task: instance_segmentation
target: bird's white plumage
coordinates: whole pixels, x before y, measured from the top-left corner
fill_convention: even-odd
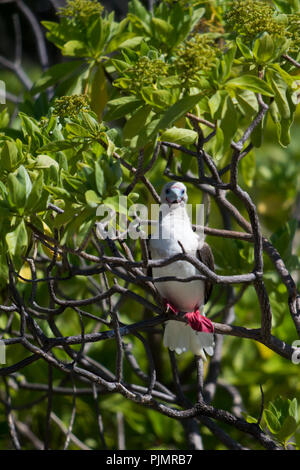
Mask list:
[[[150,242],[151,257],[154,259],[160,259],[167,258],[182,252],[181,248],[179,241],[186,252],[195,255],[199,247],[200,241],[198,236],[192,229],[190,220],[184,206],[179,206],[167,212],[162,219],[161,223]],[[204,282],[200,280],[196,280],[186,283],[174,281],[169,281],[155,284],[160,294],[181,311],[186,312],[194,311],[194,308],[204,303]],[[200,274],[190,262],[180,260],[159,268],[153,268],[153,276],[167,276],[188,277]]]
[[[150,240],[149,245],[152,259],[161,259],[169,257],[182,252],[182,246],[187,253],[196,256],[197,252],[201,245],[201,241],[199,237],[192,229],[192,225],[186,210],[184,200],[180,203],[176,204],[171,204],[162,212],[158,226],[154,235]],[[199,355],[205,358],[204,349],[208,355],[213,355],[213,334],[209,333],[202,333],[194,330],[187,324],[180,322],[171,320],[166,323],[164,335],[164,345],[170,349],[179,353],[190,350],[196,355]],[[169,281],[156,283],[156,286],[162,297],[182,312],[191,312],[198,308],[203,315],[205,287],[204,281],[200,280],[194,280],[189,282]],[[154,277],[169,276],[175,276],[183,278],[190,277],[200,273],[190,262],[180,260],[165,266],[151,269]]]

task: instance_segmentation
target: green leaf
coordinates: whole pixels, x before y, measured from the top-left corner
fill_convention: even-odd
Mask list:
[[[250,139],[251,139],[251,143],[255,146],[253,147],[259,147],[262,145],[263,139],[263,131],[266,120],[266,115],[255,127],[252,133]]]
[[[278,140],[281,146],[286,147],[289,145],[291,138],[290,132],[291,126],[293,122],[296,106],[295,102],[293,98],[293,92],[287,89],[286,94],[287,103],[288,103],[290,111],[290,118],[283,118],[279,110],[278,102],[279,98],[273,101],[270,107],[270,113],[273,120],[276,125]]]
[[[87,49],[85,44],[81,41],[77,40],[71,40],[64,44],[62,48],[62,54],[66,56],[72,56],[83,57],[88,55]]]
[[[279,421],[277,417],[269,410],[267,409],[265,409],[263,413],[264,418],[269,429],[272,434],[277,434],[280,430],[281,426]]]
[[[27,199],[25,208],[32,212],[41,200],[41,196],[43,191],[43,172],[40,172],[37,178],[33,184],[32,187],[31,191]]]
[[[7,140],[6,140],[3,145],[1,149],[0,162],[0,168],[3,172],[3,170],[12,171],[16,165],[19,159],[18,154],[18,148],[15,142]]]
[[[285,37],[285,38],[275,36],[273,39],[275,47],[274,58],[278,60],[279,57],[284,54],[287,53],[291,45],[292,39],[292,38]]]
[[[212,151],[212,155],[214,159],[219,160],[224,154],[224,135],[223,130],[219,127],[217,127],[216,132],[216,134],[213,139]]]
[[[7,194],[7,190],[6,187],[2,181],[0,181],[0,194],[2,198],[6,198]]]
[[[181,81],[179,76],[177,75],[173,75],[164,77],[158,79],[158,83],[161,87],[174,88],[179,88],[181,85]]]
[[[46,185],[43,187],[52,195],[57,199],[67,199],[67,200],[72,198],[70,193],[65,189],[60,187],[54,187]]]
[[[242,76],[232,79],[226,82],[226,87],[233,88],[238,88],[245,89],[268,96],[273,96],[273,91],[267,83],[261,79],[253,75],[242,75]]]
[[[105,39],[104,35],[103,26],[103,20],[100,15],[99,17],[95,19],[87,31],[87,35],[88,43],[91,48],[93,51],[97,56],[101,53],[104,46]]]
[[[108,110],[103,117],[107,121],[111,121],[122,117],[130,113],[138,108],[141,104],[143,104],[142,100],[134,96],[126,96],[109,101],[107,106]]]
[[[170,106],[174,103],[174,92],[172,93],[171,91],[163,89],[164,90],[160,89],[159,90],[155,89],[151,86],[147,87],[143,87],[141,91],[141,94],[146,103],[150,105],[161,109],[165,109]]]
[[[286,310],[286,306],[285,302],[281,301],[278,299],[278,295],[276,291],[274,291],[269,294],[269,298],[272,311],[272,327],[275,328],[279,327],[283,321],[285,314]]]
[[[67,77],[82,65],[83,61],[71,61],[67,62],[64,62],[60,64],[57,64],[51,67],[42,74],[40,78],[36,81],[31,91],[33,93],[38,93],[46,89],[50,86],[55,84],[60,80]]]
[[[78,71],[76,75],[74,74],[60,82],[55,91],[55,96],[58,97],[75,94],[82,94],[87,81],[90,69],[86,66],[82,71]]]
[[[100,129],[101,131],[101,126],[98,121],[97,118],[97,116],[93,113],[84,112],[83,114],[82,112],[82,125],[87,129],[93,133],[97,133]]]
[[[121,74],[128,69],[131,63],[130,61],[125,61],[117,59],[112,59],[112,64],[116,70],[117,71]]]
[[[253,50],[253,54],[258,64],[264,64],[266,63],[273,58],[275,47],[272,37],[266,32],[264,32],[261,36],[257,38],[254,44]]]
[[[15,207],[19,209],[23,209],[25,205],[26,200],[30,193],[31,192],[32,184],[28,174],[25,168],[22,165],[15,174],[10,173],[7,180],[8,194],[8,199],[11,205],[11,206]]]
[[[8,250],[9,255],[13,257],[21,256],[25,251],[27,247],[28,243],[28,237],[27,232],[24,221],[22,219],[21,221],[14,230],[6,234],[5,238]]]
[[[160,41],[167,42],[173,31],[173,26],[164,20],[160,18],[154,17],[152,17],[151,24],[154,35],[158,37]]]
[[[117,161],[110,159],[107,161],[103,160],[102,165],[102,169],[104,173],[104,177],[106,184],[107,191],[110,195],[112,193],[110,192],[115,192],[115,188],[119,186],[122,180],[122,171],[119,160]]]
[[[135,15],[143,21],[147,23],[150,19],[150,15],[146,8],[145,8],[139,0],[132,0],[129,2],[128,9],[129,13],[131,13],[134,15]]]
[[[242,111],[246,116],[251,115],[258,112],[259,108],[257,100],[255,93],[249,90],[243,90],[237,89],[235,92],[235,96]]]
[[[99,197],[96,192],[92,190],[88,190],[85,194],[85,198],[87,203],[90,207],[96,208],[102,201]]]
[[[241,272],[245,267],[245,260],[240,257],[239,251],[244,245],[237,240],[214,237],[212,237],[210,241],[211,246],[215,257],[215,262],[219,269],[221,274],[225,274],[229,272],[236,273]]]
[[[277,410],[277,414],[279,415],[279,419],[281,423],[282,424],[285,419],[289,414],[289,408],[290,400],[282,397],[281,395],[278,395],[274,401],[273,404]]]
[[[116,50],[117,49],[127,48],[131,48],[133,49],[139,45],[143,42],[144,38],[143,36],[138,36],[133,32],[123,32],[119,34],[114,36],[109,43],[106,49],[106,53],[110,53]]]
[[[90,132],[84,127],[79,124],[73,122],[71,123],[67,123],[66,126],[66,130],[72,135],[70,136],[83,137],[91,137],[91,132]]]
[[[134,143],[132,138],[130,146],[135,149],[135,145],[138,149],[145,147],[149,142],[153,143],[155,139],[156,134],[156,130],[159,120],[153,113],[150,113],[145,125],[140,131],[135,143]]]
[[[267,70],[266,77],[274,93],[274,98],[276,102],[281,118],[282,119],[289,119],[291,114],[290,111],[289,103],[287,98],[286,93],[288,87],[286,83],[283,79],[281,75],[273,70]]]
[[[191,30],[198,24],[200,20],[204,15],[206,11],[206,9],[202,7],[197,8],[197,5],[194,5],[192,11],[191,26]]]
[[[298,422],[298,403],[297,398],[293,398],[295,399],[291,400],[289,407],[289,415],[293,417],[294,417],[295,421]]]
[[[10,119],[10,117],[7,108],[4,108],[0,113],[0,128],[4,128],[8,126]]]
[[[242,54],[247,60],[251,60],[253,57],[252,51],[249,48],[243,41],[240,37],[237,37],[236,40],[237,45],[240,50]]]
[[[279,64],[275,63],[268,66],[268,72],[272,70],[274,70],[280,74],[282,78],[289,87],[293,87],[293,86],[295,83],[295,76],[291,75],[282,68],[281,68]]]
[[[27,201],[26,203],[26,209],[30,212],[36,214],[40,212],[44,212],[47,208],[50,197],[48,192],[43,188],[43,189],[39,198],[38,200],[37,198],[31,207]],[[30,197],[28,198],[31,198],[31,194]]]
[[[279,11],[283,12],[284,13],[293,13],[293,9],[295,11],[299,11],[299,4],[298,0],[288,0],[290,1],[282,0],[273,0],[273,3],[278,7]]]
[[[222,81],[225,81],[230,75],[232,66],[236,53],[236,46],[234,45],[227,50],[221,61],[222,77]]]
[[[165,132],[164,131],[160,137],[161,142],[162,141],[166,141],[176,143],[182,145],[188,145],[193,143],[197,140],[198,136],[197,132],[192,130],[188,129],[173,127],[169,129],[168,128]]]
[[[62,243],[68,242],[72,243],[72,237],[74,234],[78,234],[79,228],[83,225],[90,222],[93,218],[95,215],[95,208],[88,205],[85,208],[76,214],[76,217],[73,218],[67,226],[66,229]]]
[[[296,431],[298,426],[296,421],[294,417],[292,416],[287,416],[284,421],[280,430],[277,434],[277,439],[285,444],[287,443],[287,442],[293,435]]]
[[[250,423],[257,423],[258,420],[256,420],[258,419],[250,415],[245,412],[242,412],[242,414],[247,422]]]
[[[245,183],[248,187],[252,187],[253,186],[253,182],[256,172],[256,161],[255,154],[254,152],[250,152],[240,163],[242,176]]]
[[[59,228],[67,223],[75,217],[78,211],[68,204],[66,204],[64,208],[64,212],[60,214],[56,214],[55,218],[53,222],[53,228]]]
[[[44,151],[51,152],[57,152],[69,149],[74,148],[74,142],[73,142],[69,140],[60,140],[56,141],[50,142],[38,149],[41,152],[46,152]]]
[[[95,180],[96,186],[98,193],[102,196],[104,196],[106,189],[106,185],[104,173],[98,162],[95,162]]]
[[[238,127],[238,122],[236,110],[234,105],[230,96],[228,95],[225,99],[222,106],[222,111],[221,118],[219,126],[223,133],[223,153],[231,146],[231,142],[234,137]]]
[[[21,112],[19,114],[22,124],[22,130],[25,137],[30,137],[35,140],[38,140],[38,137],[42,137],[41,135],[41,131],[37,121],[34,118],[27,115]]]
[[[278,411],[275,405],[271,402],[269,402],[268,407],[268,408],[279,420],[280,416],[280,411]]]
[[[277,249],[284,261],[292,253],[292,249],[293,241],[297,228],[297,221],[294,219],[292,219],[279,228],[271,235],[270,239],[275,248]]]
[[[208,99],[208,104],[210,111],[212,119],[220,119],[222,114],[224,102],[228,95],[227,91],[223,90],[217,90],[215,94],[211,96],[209,100]]]
[[[48,168],[53,165],[54,166],[55,166],[57,170],[59,169],[59,165],[57,161],[47,155],[38,155],[35,160],[35,168],[39,169]]]
[[[137,110],[127,122],[124,127],[123,130],[123,135],[124,139],[130,139],[139,134],[140,131],[144,126],[149,115],[151,111],[151,107],[149,106],[143,106],[143,107]]]
[[[102,64],[99,64],[94,75],[91,87],[91,109],[95,112],[97,116],[100,122],[102,117],[103,112],[108,100],[108,95],[106,77],[104,72],[104,68]]]
[[[82,180],[82,179],[77,176],[73,176],[64,170],[62,170],[61,173],[61,179],[63,180],[63,184],[65,189],[71,192],[73,192],[74,189],[76,193],[81,193],[85,191],[87,187]],[[92,185],[89,186],[93,186],[93,183]]]
[[[160,120],[157,126],[157,130],[164,129],[168,127],[181,118],[185,113],[189,111],[199,102],[202,97],[202,94],[195,94],[197,95],[186,96],[178,101],[167,110]]]
[[[284,147],[286,147],[290,144],[291,138],[290,134],[291,120],[289,119],[283,119],[280,121],[279,140],[280,144]]]

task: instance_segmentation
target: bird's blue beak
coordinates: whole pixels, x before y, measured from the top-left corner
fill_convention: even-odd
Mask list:
[[[175,187],[171,187],[166,195],[166,197],[167,201],[171,204],[176,203],[180,203],[182,200],[183,199],[182,188]]]

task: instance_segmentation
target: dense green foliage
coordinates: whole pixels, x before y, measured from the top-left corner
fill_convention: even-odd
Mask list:
[[[119,23],[94,0],[73,0],[61,9],[56,22],[43,22],[48,38],[68,60],[51,67],[40,75],[30,92],[25,93],[20,112],[10,126],[8,109],[2,109],[0,118],[0,304],[9,304],[8,277],[8,257],[20,276],[17,286],[24,299],[30,297],[31,285],[22,278],[31,279],[32,273],[26,260],[36,248],[42,262],[37,277],[45,276],[45,263],[53,258],[52,247],[34,243],[32,227],[51,237],[58,237],[60,245],[75,250],[85,242],[97,219],[95,210],[103,202],[118,206],[118,196],[123,194],[133,177],[124,161],[137,168],[140,149],[144,152],[144,167],[150,163],[157,141],[166,141],[194,149],[198,134],[186,116],[187,112],[216,126],[215,136],[203,146],[213,157],[218,169],[226,167],[232,156],[231,141],[238,141],[259,111],[258,93],[271,108],[250,137],[254,148],[240,164],[239,183],[256,202],[265,235],[269,236],[291,272],[299,270],[299,236],[294,206],[300,188],[299,115],[296,110],[299,88],[299,71],[287,57],[299,62],[299,35],[300,9],[298,1],[163,1],[157,2],[151,15],[139,0],[130,0],[128,16]],[[261,426],[285,446],[292,435],[299,448],[297,397],[299,393],[299,367],[259,343],[229,336],[225,338],[220,378],[239,389],[249,421],[260,412],[260,383],[263,387],[266,406]],[[100,398],[107,448],[116,448],[116,412],[124,412],[127,449],[186,448],[184,429],[178,422],[135,404],[118,395],[107,394]],[[264,277],[273,310],[273,334],[290,344],[297,338],[288,310],[286,288],[266,255]],[[253,247],[244,241],[209,236],[207,240],[212,247],[218,274],[238,274],[252,271]],[[77,417],[72,431],[91,448],[101,448],[92,396],[80,394],[77,398]],[[260,313],[253,287],[249,286],[235,308],[236,324],[254,328],[259,327]],[[115,343],[103,341],[92,345],[89,355],[113,371],[115,363]],[[174,173],[198,177],[196,160],[176,149],[171,168]],[[89,297],[91,287],[86,277],[78,276],[63,284],[67,298],[80,299]],[[78,315],[68,307],[55,321],[64,335],[80,334],[81,328]],[[38,381],[46,384],[48,371],[45,363],[38,361],[18,373],[14,380]],[[120,307],[121,321],[129,324],[143,319],[144,309],[129,298]],[[163,175],[167,157],[160,156],[147,176],[158,192],[167,178]],[[19,406],[18,419],[26,421],[27,410],[21,407],[39,395],[36,391],[12,391],[13,402]],[[31,409],[30,425],[37,435],[44,434],[45,401]],[[177,361],[192,400],[195,371],[186,373],[193,359],[188,352]],[[68,426],[73,399],[55,394],[53,408]],[[220,311],[227,302],[227,290],[217,285],[208,308],[212,315]],[[166,384],[171,382],[171,371],[166,367],[167,353],[159,339],[154,345],[160,356],[159,376]],[[154,202],[142,182],[138,182],[128,201],[147,204]],[[219,385],[213,404],[217,407],[230,410],[233,398]],[[79,260],[69,252],[53,272],[62,276]],[[142,344],[134,337],[130,337],[133,348],[143,370],[148,367]],[[7,349],[7,366],[24,358],[24,350],[17,345]],[[203,438],[206,449],[220,449],[224,446],[203,426]],[[211,200],[210,227],[222,227],[222,219],[216,202]],[[40,283],[37,288],[37,302],[45,307],[49,305],[47,286]],[[9,447],[4,418],[0,413],[0,448]],[[201,202],[197,188],[188,185],[190,203]],[[84,307],[91,315],[102,316],[103,304]],[[60,432],[54,427],[52,448],[59,448],[63,442]],[[94,319],[83,318],[85,332],[91,332],[95,326]],[[128,382],[140,383],[129,367],[124,371]],[[0,328],[5,329],[9,314],[0,313]],[[11,332],[20,329],[20,318],[14,315]],[[69,359],[63,350],[55,349],[55,354],[64,361]],[[240,441],[240,432],[225,427],[232,437]],[[231,200],[246,218],[246,210],[230,195]],[[49,202],[64,210],[62,214],[49,210]],[[201,128],[205,139],[213,130],[205,125]],[[60,384],[62,376],[54,369],[55,384]],[[141,258],[140,246],[133,244],[137,259]],[[90,243],[86,251],[91,254],[98,253]],[[243,444],[254,446],[250,439],[243,437]],[[145,292],[134,285],[133,290],[143,296]],[[40,327],[48,328],[41,318]],[[232,230],[240,229],[233,221]]]

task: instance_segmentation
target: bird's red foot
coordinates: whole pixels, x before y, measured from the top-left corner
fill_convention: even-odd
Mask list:
[[[166,308],[167,312],[170,311],[176,315],[180,312],[179,311],[178,309],[168,302],[166,302]]]
[[[210,319],[209,319],[203,315],[201,315],[198,309],[193,312],[189,312],[184,315],[192,329],[196,330],[196,331],[208,333],[213,333],[214,331],[214,327]]]
[[[209,319],[203,315],[200,314],[199,309],[197,309],[193,312],[189,312],[184,315],[192,329],[196,330],[196,331],[208,333],[213,333],[214,331],[214,327],[210,319]],[[171,312],[176,315],[179,313],[179,310],[171,304],[170,303],[166,301],[166,310]]]

